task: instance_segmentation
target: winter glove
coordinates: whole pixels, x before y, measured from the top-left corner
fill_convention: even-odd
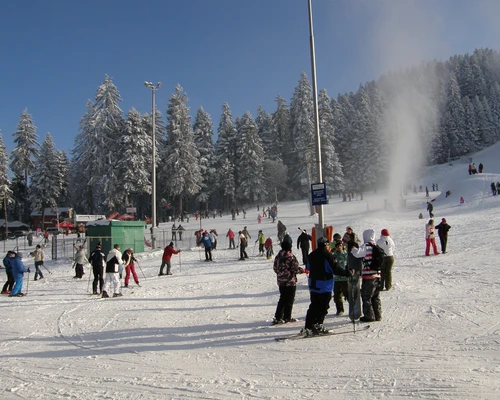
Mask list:
[[[27,270],[28,274],[29,273],[31,272],[29,267]]]
[[[348,269],[346,270],[347,274],[347,277],[353,277],[355,274],[355,270],[353,269]]]

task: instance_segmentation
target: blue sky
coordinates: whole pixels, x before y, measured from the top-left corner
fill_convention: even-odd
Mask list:
[[[303,70],[311,78],[307,0],[90,0],[31,0],[23,1],[7,0],[2,3],[0,14],[0,131],[9,153],[13,147],[13,133],[25,107],[33,117],[40,144],[48,131],[52,134],[57,150],[72,150],[87,100],[93,98],[106,73],[112,78],[124,101],[120,105],[125,114],[132,106],[142,112],[151,111],[151,91],[142,85],[145,80],[164,83],[157,93],[157,106],[163,113],[177,83],[187,92],[192,117],[201,105],[212,117],[216,130],[223,102],[229,103],[234,118],[249,110],[255,118],[258,104],[270,113],[275,111],[275,98],[279,94],[289,102]],[[436,58],[443,61],[452,55],[465,53],[481,47],[498,48],[499,29],[495,20],[500,14],[500,2],[493,0],[470,1],[466,0],[312,0],[316,51],[318,89],[325,88],[331,96],[357,90],[360,84],[377,78],[385,72]]]

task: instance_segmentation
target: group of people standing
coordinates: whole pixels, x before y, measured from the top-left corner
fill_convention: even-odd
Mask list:
[[[349,225],[343,237],[337,233],[333,235],[334,243],[330,244],[326,238],[320,237],[317,241],[317,249],[309,253],[309,244],[311,237],[304,229],[297,240],[297,249],[301,249],[304,268],[300,266],[298,260],[292,253],[292,239],[287,233],[283,238],[280,251],[274,260],[273,269],[276,274],[280,295],[273,320],[273,324],[278,324],[296,321],[292,314],[294,300],[296,291],[297,275],[307,273],[310,296],[310,303],[306,316],[305,325],[302,331],[304,335],[316,335],[328,332],[323,325],[333,295],[337,310],[336,315],[340,316],[344,314],[343,299],[348,297],[348,279],[354,275],[354,260],[361,260],[362,265],[361,274],[362,283],[361,294],[363,305],[363,315],[359,320],[365,322],[382,320],[382,311],[380,297],[380,290],[390,290],[392,283],[392,267],[394,263],[394,257],[395,245],[387,229],[383,229],[379,240],[375,242],[375,233],[373,229],[368,229],[363,232],[363,243]],[[372,266],[372,256],[374,246],[380,246],[385,254],[380,272]]]

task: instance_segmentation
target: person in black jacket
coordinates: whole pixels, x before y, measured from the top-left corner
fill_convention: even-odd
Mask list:
[[[443,254],[447,253],[446,252],[447,244],[448,232],[451,228],[451,226],[447,224],[446,218],[442,218],[441,222],[434,228],[437,229],[441,245],[441,249]]]
[[[93,274],[94,278],[93,283],[93,295],[101,294],[103,289],[104,277],[104,270],[106,255],[102,252],[102,248],[100,244],[97,244],[95,250],[91,254],[88,260],[92,267]],[[99,294],[97,291],[97,287],[99,283]]]
[[[299,236],[297,240],[297,249],[301,248],[300,249],[302,253],[302,260],[304,265],[306,265],[307,261],[307,257],[309,253],[310,248],[310,244],[308,243],[312,240],[311,235],[307,234],[306,230],[299,228],[302,232]]]
[[[317,249],[309,254],[307,258],[306,271],[309,271],[309,277],[308,282],[310,294],[310,305],[306,315],[305,327],[301,332],[306,335],[318,335],[329,331],[323,327],[324,319],[328,313],[333,287],[334,275],[351,277],[350,271],[342,269],[337,263],[332,254],[326,249],[329,243],[326,238],[322,237],[317,240]]]
[[[429,218],[433,218],[434,217],[433,210],[433,205],[429,202],[427,202],[427,210],[429,213]]]

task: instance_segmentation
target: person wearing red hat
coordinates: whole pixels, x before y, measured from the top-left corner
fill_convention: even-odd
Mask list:
[[[381,272],[380,286],[381,290],[390,290],[392,286],[392,267],[394,263],[394,256],[395,244],[389,233],[388,229],[382,229],[380,239],[375,243],[384,250],[385,254],[384,260],[382,265]]]
[[[447,224],[446,218],[442,218],[441,222],[436,226],[436,228],[438,232],[439,237],[441,246],[441,250],[443,254],[446,254],[447,244],[448,232],[451,228],[451,226]]]

